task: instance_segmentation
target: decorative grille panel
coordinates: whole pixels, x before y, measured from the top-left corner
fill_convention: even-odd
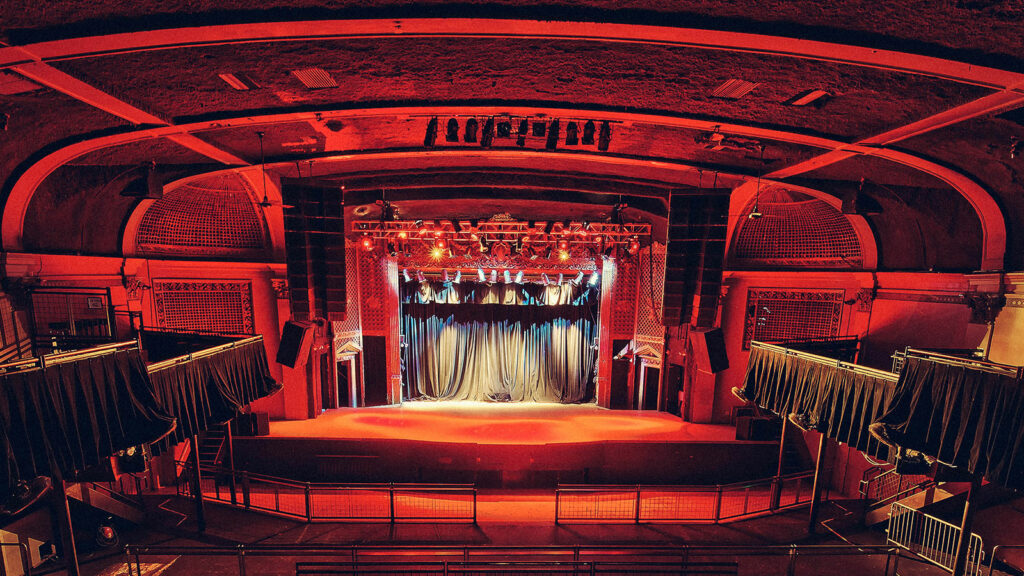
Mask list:
[[[335,336],[335,350],[341,350],[345,345],[351,343],[361,350],[362,346],[361,335],[361,316],[359,270],[358,263],[360,259],[358,245],[353,242],[348,242],[346,248],[346,264],[347,304],[345,321],[333,322],[333,332]]]
[[[751,340],[766,342],[773,342],[782,340],[836,337],[840,335],[844,291],[808,291],[765,289],[752,289],[748,291],[746,316],[744,334],[744,349],[748,349]]]
[[[388,282],[387,275],[388,267],[387,258],[376,251],[370,252],[362,251],[359,257],[361,315],[362,329],[364,334],[381,336],[385,334],[388,328],[387,321],[388,317],[385,308]]]
[[[136,237],[137,251],[144,254],[229,255],[258,255],[263,253],[265,246],[264,224],[246,186],[238,175],[220,175],[189,183],[165,193],[163,198],[154,202],[143,216]]]
[[[155,281],[153,290],[157,321],[160,326],[167,329],[235,334],[254,334],[251,287],[249,282],[159,281]]]
[[[637,272],[639,287],[636,299],[637,306],[636,329],[636,341],[655,345],[660,350],[664,340],[664,328],[661,323],[661,307],[663,299],[665,260],[665,246],[661,244],[653,244],[653,255],[650,247],[642,249],[639,255],[639,264]]]
[[[616,259],[616,276],[612,294],[612,317],[611,332],[613,338],[619,338],[632,339],[635,334],[637,306],[638,259],[621,257]]]
[[[849,220],[838,210],[826,202],[806,195],[789,192],[770,192],[761,193],[757,208],[761,218],[743,218],[736,239],[734,254],[735,258],[742,261],[783,265],[820,267],[825,266],[858,267],[862,265],[862,254],[859,240]],[[753,201],[742,214],[750,214],[754,208]]]

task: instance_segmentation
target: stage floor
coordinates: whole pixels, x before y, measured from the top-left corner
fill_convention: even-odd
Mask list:
[[[270,422],[271,437],[334,439],[386,439],[457,443],[520,445],[568,444],[613,441],[640,442],[719,442],[735,440],[735,429],[731,426],[686,423],[674,416],[662,412],[609,410],[592,404],[568,405],[537,403],[495,403],[464,401],[415,401],[396,406],[364,408],[345,408],[327,411],[315,420]]]

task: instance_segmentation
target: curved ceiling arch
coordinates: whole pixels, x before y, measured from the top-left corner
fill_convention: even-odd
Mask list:
[[[908,153],[882,148],[851,144],[818,136],[767,128],[660,114],[568,108],[543,108],[519,106],[457,106],[440,105],[323,110],[249,116],[143,129],[81,141],[53,151],[27,168],[11,187],[3,210],[2,233],[3,247],[7,250],[20,250],[27,207],[37,187],[57,168],[87,153],[109,147],[155,138],[171,138],[213,128],[266,126],[285,122],[312,121],[322,114],[336,118],[377,116],[514,115],[524,116],[541,115],[572,117],[590,115],[611,121],[641,123],[706,131],[716,129],[739,136],[813,147],[829,152],[834,151],[878,156],[929,174],[949,184],[968,200],[981,220],[983,235],[982,270],[1001,270],[1006,242],[1005,219],[995,200],[981,185],[957,171]],[[344,153],[329,153],[316,157],[333,163],[355,159],[426,159],[428,165],[437,158],[461,158],[460,162],[475,161],[513,165],[526,161],[555,158],[562,162],[586,160],[602,164],[671,172],[699,170],[702,166],[670,159],[626,157],[604,154],[586,154],[525,150],[477,148],[471,151],[463,149],[373,150]],[[751,174],[734,174],[738,180],[750,180]]]
[[[130,52],[224,44],[300,40],[332,40],[350,38],[407,37],[562,39],[617,43],[656,44],[759,53],[832,62],[935,77],[997,89],[1008,89],[1024,94],[1024,74],[928,56],[853,45],[832,43],[780,36],[704,29],[616,23],[463,18],[386,19],[287,21],[164,29],[47,41],[0,49],[0,67],[15,67],[31,63],[73,59]]]

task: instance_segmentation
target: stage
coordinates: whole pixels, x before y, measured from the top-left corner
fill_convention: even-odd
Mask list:
[[[271,422],[270,437],[236,438],[236,465],[251,471],[303,480],[341,482],[469,482],[484,486],[525,487],[551,487],[558,483],[655,483],[659,484],[724,483],[768,477],[775,472],[776,443],[737,441],[732,426],[684,423],[677,417],[662,412],[605,410],[593,404],[568,405],[533,403],[445,402],[421,401],[395,406],[330,410],[313,420]]]

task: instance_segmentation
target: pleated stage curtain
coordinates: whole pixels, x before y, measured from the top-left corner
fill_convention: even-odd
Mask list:
[[[868,369],[857,369],[832,359],[789,353],[784,349],[754,344],[750,350],[743,390],[744,395],[758,405],[784,418],[791,413],[806,415],[810,425],[825,433],[828,437],[875,456],[885,457],[889,449],[869,433],[868,426],[884,413],[889,406],[894,394],[896,375]]]
[[[961,365],[908,356],[905,361],[890,408],[877,421],[876,428],[896,445],[935,457],[941,462],[982,474],[989,481],[1017,489],[1024,488],[1024,383],[1016,377]]]
[[[65,475],[105,462],[110,456],[129,447],[155,441],[167,435],[175,426],[175,421],[158,402],[138,348],[111,352],[84,359],[0,375],[0,443],[7,456],[1,459],[6,468],[0,476],[0,501],[18,479],[29,480],[39,475],[54,476],[58,472]]]
[[[592,287],[568,283],[559,286],[420,283],[408,285],[403,310],[404,358],[408,383],[417,394],[434,399],[496,401],[525,401],[575,403],[592,399],[596,352],[592,346],[597,335],[597,320]]]
[[[153,445],[154,452],[158,453],[212,427],[226,422],[242,412],[243,407],[258,399],[271,395],[283,387],[270,376],[263,341],[259,339],[185,361],[172,363],[166,367],[156,366],[149,374],[159,403],[178,420],[177,428],[159,443]]]

